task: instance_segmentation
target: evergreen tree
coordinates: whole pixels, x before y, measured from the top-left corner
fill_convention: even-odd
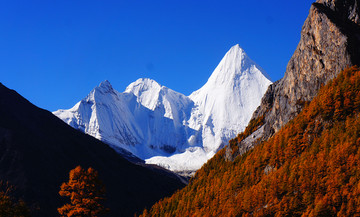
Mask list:
[[[86,170],[81,167],[82,166],[78,166],[69,172],[69,182],[61,184],[61,190],[58,192],[61,196],[70,198],[70,203],[66,204],[60,208],[58,208],[58,211],[61,216],[65,216],[70,217],[75,216],[90,217],[94,217],[105,214],[108,210],[100,203],[105,200],[105,188],[101,181],[99,180],[98,176],[98,172],[91,167]]]
[[[12,197],[10,195],[14,188],[14,187],[8,184],[1,181],[0,184],[0,189],[1,187],[0,194],[0,216],[24,217],[30,216],[30,212],[28,208],[25,203],[21,200],[16,200]]]

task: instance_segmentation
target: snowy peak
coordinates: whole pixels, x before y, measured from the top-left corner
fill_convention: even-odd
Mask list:
[[[254,111],[260,103],[261,99],[271,82],[267,77],[265,72],[253,61],[248,56],[245,52],[239,45],[235,45],[228,51],[214,71],[205,85],[193,93],[188,97],[193,100],[196,106],[190,120],[189,125],[201,130],[195,126],[201,126],[202,134],[202,140],[205,148],[214,152],[218,149],[220,144],[226,144],[229,139],[233,137],[238,133],[244,130]]]
[[[210,77],[207,83],[211,83],[217,86],[222,85],[229,86],[229,85],[233,86],[233,81],[237,79],[245,73],[252,70],[249,69],[254,68],[259,69],[259,72],[265,76],[269,80],[269,76],[265,73],[263,69],[256,64],[253,60],[251,60],[244,50],[237,44],[230,49],[225,55]]]
[[[217,94],[223,90],[222,94],[226,94],[227,91],[233,92],[234,89],[242,88],[244,90],[248,85],[246,81],[249,80],[256,80],[261,83],[261,82],[265,82],[267,86],[271,81],[269,77],[266,72],[251,59],[249,57],[243,49],[238,45],[238,44],[234,46],[227,52],[213,72],[205,85],[198,90],[194,92],[189,97],[196,102],[203,99],[205,93],[213,92],[217,92]]]
[[[159,92],[162,88],[162,86],[154,80],[147,78],[141,78],[132,83],[126,88],[125,92],[129,93],[133,93],[136,96],[138,96],[145,92],[149,92],[147,91],[154,92]]]
[[[243,49],[242,49],[238,44],[234,46],[230,48],[230,49],[225,55],[219,64],[218,67],[222,69],[222,71],[226,72],[230,72],[234,69],[238,69],[243,68],[247,65],[250,65],[252,62],[247,55]]]
[[[228,85],[228,82],[233,80],[236,79],[235,75],[238,74],[238,75],[242,73],[242,69],[251,65],[253,63],[252,62],[248,57],[245,52],[239,45],[235,45],[227,52],[219,64],[214,71],[214,72],[209,79],[208,82],[213,83],[217,85]]]
[[[174,171],[194,171],[198,169],[232,138],[245,129],[252,114],[260,103],[262,97],[271,81],[267,77],[264,71],[253,61],[247,55],[239,45],[234,45],[225,55],[204,86],[190,95],[189,97],[163,86],[150,78],[141,78],[130,84],[123,93],[116,91],[106,79],[100,85],[92,90],[88,96],[75,105],[72,109],[57,111],[53,113],[70,125],[107,143],[116,149],[122,148],[151,164],[156,164]]]
[[[137,103],[138,102],[147,108],[151,110],[155,110],[158,105],[162,101],[162,97],[161,90],[166,87],[164,87],[160,85],[160,84],[153,80],[148,78],[141,78],[136,81],[132,83],[126,88],[125,93],[131,93],[135,95],[137,99]]]
[[[113,90],[113,88],[109,81],[108,80],[104,80],[106,81],[101,82],[98,87],[97,87],[94,89],[101,90],[103,92],[109,92]]]
[[[88,94],[86,98],[84,98],[81,102],[86,103],[84,102],[99,103],[108,102],[112,100],[113,97],[117,97],[117,91],[113,89],[112,85],[111,84],[108,80],[106,80],[102,82],[97,86]]]
[[[165,112],[165,116],[171,118],[175,117],[172,113],[176,110],[182,109],[192,103],[189,98],[182,94],[172,90],[166,87],[161,85],[155,81],[151,79],[147,78],[142,78],[132,83],[126,88],[125,93],[131,93],[135,95],[138,103],[149,109],[154,111],[156,109],[161,109]]]

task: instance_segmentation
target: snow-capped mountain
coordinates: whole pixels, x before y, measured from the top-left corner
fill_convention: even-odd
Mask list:
[[[229,139],[234,137],[240,132],[244,130],[250,119],[253,112],[257,108],[264,93],[271,83],[270,79],[260,67],[246,55],[243,49],[236,45],[228,52],[214,71],[205,85],[201,88],[193,93],[188,97],[195,102],[194,114],[190,117],[190,126],[195,128],[202,127],[202,139],[204,148],[211,151],[215,151],[219,148],[218,144],[223,143],[227,143]]]
[[[89,95],[69,110],[59,110],[53,113],[73,127],[81,130],[107,143],[115,149],[122,148],[151,164],[157,164],[173,171],[196,171],[225,144],[245,128],[250,119],[252,114],[260,103],[261,99],[271,82],[268,76],[255,62],[250,59],[239,45],[235,45],[227,53],[216,68],[207,82],[203,87],[187,96],[160,85],[156,81],[149,79],[139,79],[129,85],[123,93],[114,90],[109,82],[105,81],[91,91]]]
[[[116,149],[120,147],[130,152],[141,159],[145,159],[159,155],[168,155],[174,153],[177,149],[181,150],[183,145],[187,144],[187,128],[183,126],[183,120],[190,118],[190,109],[194,103],[188,97],[160,85],[156,81],[149,79],[139,79],[127,87],[125,92],[121,93],[113,89],[109,81],[105,81],[91,91],[89,95],[78,103],[72,108],[68,110],[59,110],[53,113],[73,127],[81,130],[107,143]]]

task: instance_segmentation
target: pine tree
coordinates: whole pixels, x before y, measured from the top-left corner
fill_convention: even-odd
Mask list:
[[[91,167],[86,170],[81,167],[82,166],[78,166],[69,172],[69,182],[61,184],[61,189],[59,192],[60,196],[69,197],[71,202],[58,209],[59,214],[62,216],[73,217],[71,216],[94,217],[105,214],[108,210],[100,203],[105,200],[105,188],[101,181],[99,180],[98,176],[98,172]]]
[[[10,196],[11,192],[15,189],[14,188],[13,186],[6,182],[0,181],[0,216],[26,217],[30,215],[30,211],[26,205],[22,200],[17,200]]]

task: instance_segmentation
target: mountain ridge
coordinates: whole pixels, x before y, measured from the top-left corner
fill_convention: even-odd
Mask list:
[[[225,55],[204,86],[189,96],[184,95],[164,86],[149,78],[141,78],[130,84],[123,93],[114,90],[109,92],[112,97],[104,96],[104,99],[96,98],[96,88],[83,100],[70,110],[59,110],[53,113],[73,127],[81,130],[113,146],[122,148],[151,164],[157,164],[174,171],[193,171],[199,169],[221,147],[240,131],[244,129],[253,112],[260,103],[261,98],[267,87],[271,82],[265,72],[253,61],[247,55],[239,45],[234,45]],[[112,87],[109,81],[105,81],[98,86]],[[230,108],[232,113],[231,117],[226,110]]]
[[[250,135],[249,138],[256,136],[260,141],[264,141],[268,139],[290,120],[300,112],[305,102],[312,100],[321,86],[325,85],[328,81],[334,78],[340,72],[346,68],[353,65],[360,65],[360,26],[358,18],[360,14],[359,5],[357,0],[346,1],[344,0],[319,0],[312,4],[307,18],[302,28],[300,41],[287,66],[285,74],[283,78],[273,83],[264,95],[261,103],[252,116],[251,121],[263,116],[265,118],[262,130],[261,135]],[[239,145],[239,153],[244,153],[258,143],[250,143],[244,140]]]
[[[130,216],[155,202],[165,196],[184,186],[177,176],[163,169],[153,167],[149,165],[143,166],[133,164],[123,158],[106,144],[69,126],[50,112],[35,106],[14,91],[0,84],[0,136],[0,180],[7,181],[16,187],[15,196],[20,197],[33,209],[33,216],[56,216],[58,207],[66,203],[59,196],[60,185],[68,179],[69,171],[79,165],[86,168],[91,166],[99,172],[99,177],[104,183],[108,191],[106,196],[108,200],[105,204],[111,211],[111,216]],[[141,199],[137,196],[141,194]]]

